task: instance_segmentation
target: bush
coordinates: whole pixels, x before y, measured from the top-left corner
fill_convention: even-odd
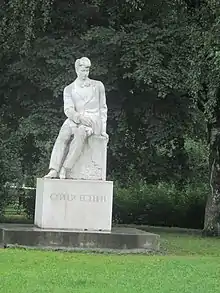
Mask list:
[[[11,201],[12,199],[12,194],[14,193],[10,193],[10,190],[9,189],[5,187],[1,187],[0,192],[0,218],[4,217],[4,215],[5,209]]]
[[[35,189],[31,189],[29,190],[25,190],[25,191],[22,197],[21,202],[22,205],[24,209],[24,213],[26,214],[28,219],[32,220],[34,219],[35,209],[35,205],[36,191]]]
[[[151,184],[141,183],[143,182],[136,183],[129,187],[122,187],[116,182],[114,182],[114,196],[113,219],[114,224],[133,224],[142,225],[163,226],[202,229],[203,225],[206,200],[209,189],[208,185],[200,183],[201,184],[189,184],[181,189],[174,184],[167,183]],[[35,190],[23,190],[23,192],[19,191],[20,204],[21,204],[28,219],[33,220],[34,216],[35,202]]]
[[[10,208],[13,214],[9,213],[7,208],[5,214],[3,209],[2,216],[0,212],[0,217],[4,220],[6,216],[8,222],[14,222],[17,220],[14,218],[19,216],[18,220],[17,218],[18,223],[22,216],[22,222],[32,222],[34,218],[35,208],[35,202],[36,190],[34,189],[27,189],[18,188],[14,189],[9,189],[7,193],[7,199],[8,199],[4,206],[5,207]],[[2,202],[0,200],[0,210],[1,208],[1,204]],[[0,221],[2,221],[1,218]]]
[[[160,183],[156,185],[150,184],[139,183],[127,188],[122,188],[115,183],[114,196],[113,220],[115,223],[126,224],[130,224],[162,226],[192,228],[203,228],[204,214],[207,195],[209,191],[207,184],[194,184],[188,185],[183,189],[178,189],[174,184],[164,183]]]

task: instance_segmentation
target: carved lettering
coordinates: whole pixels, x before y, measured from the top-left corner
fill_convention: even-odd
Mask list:
[[[66,195],[64,194],[60,194],[59,197],[60,200],[65,200],[66,199]]]
[[[76,200],[76,195],[70,194],[72,195],[67,195],[67,200],[70,201]]]
[[[50,199],[52,200],[57,199],[57,194],[53,193],[50,195]]]
[[[80,195],[80,201],[85,201],[85,195]]]
[[[77,195],[73,194],[59,193],[53,193],[50,195],[50,199],[52,200],[69,201],[73,201],[78,200],[82,202],[103,203],[107,201],[107,200],[106,196],[90,195]]]
[[[102,196],[102,200],[104,200],[101,202],[107,202],[107,197],[106,196]]]

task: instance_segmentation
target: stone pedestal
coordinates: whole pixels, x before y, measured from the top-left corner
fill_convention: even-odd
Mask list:
[[[47,229],[66,229],[77,230],[100,231],[111,231],[113,192],[113,182],[108,181],[88,180],[72,180],[50,179],[42,178],[37,180],[36,198],[35,213],[35,225],[40,228]]]
[[[107,145],[107,141],[104,137],[96,135],[92,135],[92,136],[88,138],[88,141],[84,146],[82,153],[76,163],[75,163],[73,168],[71,172],[71,177],[74,179],[97,180],[106,180],[106,167]]]

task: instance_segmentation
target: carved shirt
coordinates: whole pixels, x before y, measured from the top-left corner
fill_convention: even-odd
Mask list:
[[[101,128],[101,132],[106,132],[107,110],[105,90],[103,83],[99,81],[89,79],[86,85],[81,87],[77,87],[75,81],[66,87],[65,87],[63,95],[64,103],[64,112],[66,116],[76,124],[80,124],[80,115],[88,116],[93,119],[95,125],[99,124]]]

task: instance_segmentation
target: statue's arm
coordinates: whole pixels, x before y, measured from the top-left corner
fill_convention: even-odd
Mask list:
[[[105,133],[106,133],[107,116],[107,112],[108,110],[106,102],[106,99],[105,88],[102,82],[100,82],[100,112],[102,123],[102,132]]]
[[[63,94],[64,104],[64,112],[67,117],[71,120],[78,124],[79,122],[80,124],[80,115],[75,109],[75,107],[71,97],[71,92],[70,88],[66,87],[64,90]]]

